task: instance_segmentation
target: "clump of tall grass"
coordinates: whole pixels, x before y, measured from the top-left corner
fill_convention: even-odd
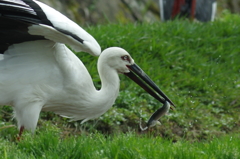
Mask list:
[[[212,158],[224,159],[226,158],[235,159],[240,157],[240,135],[229,135],[218,138],[216,137],[208,141],[194,142],[183,140],[175,142],[172,140],[165,139],[159,136],[154,137],[148,134],[136,134],[131,132],[112,135],[107,136],[99,133],[83,134],[80,136],[73,136],[61,138],[61,131],[52,126],[51,127],[44,125],[49,128],[46,130],[40,130],[34,137],[28,133],[23,134],[23,139],[19,142],[9,142],[6,140],[0,139],[0,158],[6,159],[9,158],[49,158],[47,159],[56,158],[72,158],[97,159],[110,158],[108,159],[117,158],[137,158],[141,159],[149,158],[154,159],[165,158],[194,159],[201,158],[205,159]]]

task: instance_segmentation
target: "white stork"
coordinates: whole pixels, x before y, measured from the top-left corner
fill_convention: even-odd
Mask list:
[[[0,3],[0,98],[0,105],[13,105],[14,115],[17,121],[20,137],[24,128],[34,132],[41,111],[51,111],[62,116],[70,117],[74,120],[83,120],[82,123],[90,119],[97,118],[108,110],[113,104],[119,93],[119,80],[118,73],[125,74],[141,86],[156,99],[163,103],[166,101],[174,105],[170,100],[136,64],[128,52],[121,48],[116,47],[108,48],[101,53],[101,48],[95,39],[89,34],[75,23],[59,12],[48,6],[36,0],[1,0]],[[80,51],[87,52],[95,56],[100,55],[98,62],[98,71],[103,86],[97,91],[86,68],[76,55],[65,46],[66,44],[76,51]]]

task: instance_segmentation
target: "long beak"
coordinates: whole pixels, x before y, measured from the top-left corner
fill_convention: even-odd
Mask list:
[[[134,81],[140,86],[147,92],[152,96],[159,101],[164,104],[166,100],[167,101],[171,104],[171,105],[175,107],[174,103],[163,93],[160,89],[149,77],[137,64],[132,64],[134,65],[130,65],[126,66],[130,69],[130,71],[129,73],[125,73],[125,75],[132,79]],[[140,78],[142,79],[139,79]],[[147,83],[144,83],[145,82]]]

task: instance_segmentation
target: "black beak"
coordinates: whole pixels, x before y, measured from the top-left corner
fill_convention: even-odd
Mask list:
[[[140,86],[147,92],[152,96],[159,101],[164,104],[167,100],[171,105],[175,107],[174,103],[167,97],[149,77],[137,64],[132,64],[134,65],[130,65],[126,66],[130,69],[130,71],[129,73],[125,73],[125,75],[132,79],[134,81]],[[142,79],[139,79],[140,78]],[[144,83],[145,82],[147,83]]]

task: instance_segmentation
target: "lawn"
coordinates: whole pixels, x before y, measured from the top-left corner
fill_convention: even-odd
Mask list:
[[[145,133],[139,132],[139,120],[147,121],[151,114],[162,105],[146,93],[138,86],[127,78],[121,75],[121,92],[113,107],[109,111],[99,118],[80,125],[80,121],[72,122],[51,113],[42,113],[38,125],[38,129],[33,137],[27,131],[22,141],[16,142],[17,131],[12,120],[12,108],[7,106],[0,108],[0,154],[4,158],[131,158],[239,158],[240,107],[240,16],[224,13],[216,21],[208,23],[191,22],[186,20],[177,20],[164,23],[157,23],[111,24],[87,27],[84,28],[95,37],[103,49],[113,46],[118,46],[127,50],[137,63],[170,98],[176,104],[176,109],[160,119],[162,125],[154,127]],[[96,68],[97,58],[85,53],[76,53],[88,69],[93,79],[95,85],[99,90],[101,83]]]
[[[6,140],[0,139],[0,151],[1,155],[0,158],[5,159],[11,158],[12,159],[18,159],[26,158],[30,159],[37,158],[42,158],[53,159],[58,158],[65,159],[74,158],[78,159],[82,158],[87,159],[130,159],[134,158],[139,159],[157,159],[161,158],[166,159],[211,159],[236,159],[240,157],[240,135],[229,135],[219,138],[215,138],[205,141],[191,143],[190,141],[182,140],[175,142],[158,136],[154,137],[150,134],[137,134],[134,132],[129,132],[125,134],[121,133],[119,134],[105,135],[98,133],[83,134],[79,136],[62,137],[61,131],[56,128],[47,126],[48,129],[39,131],[35,136],[29,134],[25,134],[22,141],[18,142],[10,142]]]

